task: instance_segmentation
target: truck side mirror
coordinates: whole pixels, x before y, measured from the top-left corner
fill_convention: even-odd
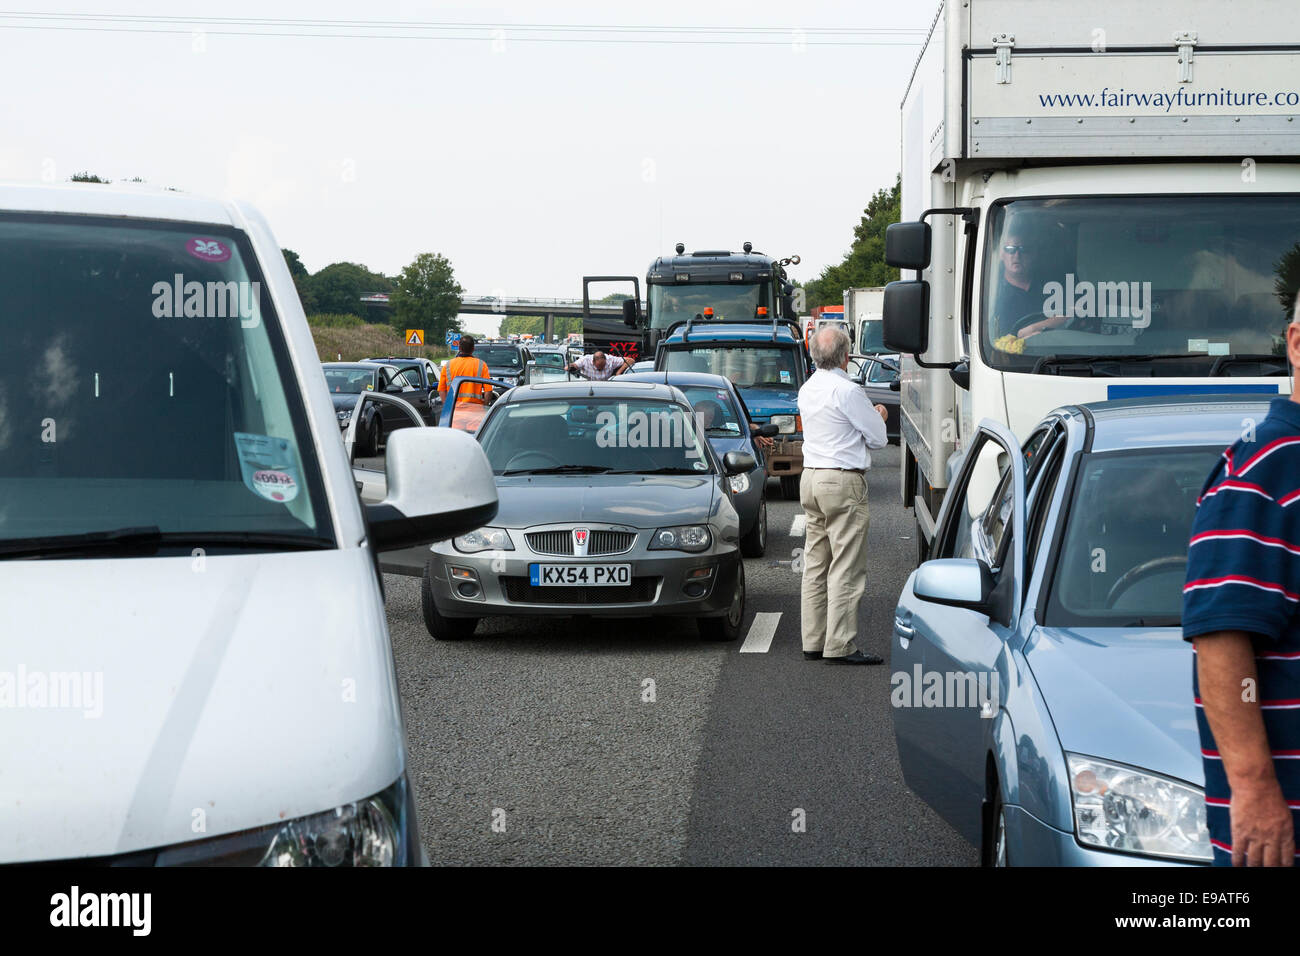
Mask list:
[[[624,323],[629,327],[636,328],[639,324],[639,303],[633,299],[625,299],[622,304],[623,318]]]
[[[797,320],[798,317],[793,304],[793,293],[789,294],[782,294],[780,297],[782,319]]]
[[[885,287],[883,307],[883,337],[885,345],[890,351],[918,355],[928,350],[929,284],[923,280],[892,281]]]
[[[888,265],[903,269],[908,269],[920,271],[929,267],[931,259],[931,227],[927,221],[893,223],[887,228],[885,258]]]

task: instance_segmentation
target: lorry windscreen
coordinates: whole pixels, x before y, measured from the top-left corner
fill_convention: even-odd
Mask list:
[[[1300,197],[1293,195],[1182,195],[1013,200],[992,207],[985,250],[980,335],[983,357],[994,369],[1025,372],[1050,366],[1043,356],[1115,357],[1119,375],[1207,375],[1220,356],[1284,356],[1283,338],[1300,278]],[[1185,357],[1187,361],[1159,363],[1159,369],[1123,358],[1136,356]]]
[[[769,285],[763,283],[721,283],[709,284],[650,285],[648,293],[649,297],[650,328],[666,329],[675,323],[702,316],[706,308],[712,308],[714,321],[755,321],[758,306],[772,307]]]
[[[668,349],[664,357],[664,370],[671,372],[701,372],[725,376],[739,388],[767,387],[784,388],[796,388],[802,383],[798,373],[798,355],[792,347],[745,347],[702,345],[697,347]]]

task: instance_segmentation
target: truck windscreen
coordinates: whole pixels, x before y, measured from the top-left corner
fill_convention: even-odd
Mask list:
[[[1283,356],[1285,332],[1300,276],[1300,197],[1293,195],[1186,195],[1013,200],[992,208],[985,248],[979,334],[983,357],[994,369],[1025,371],[1044,367],[1044,357],[1113,358],[1119,374],[1152,375],[1141,363],[1125,363],[1125,357],[1186,357],[1179,374],[1206,375],[1219,356]]]
[[[712,308],[714,321],[755,321],[758,306],[764,306],[771,310],[772,305],[769,286],[763,283],[683,284],[673,285],[650,285],[649,291],[650,328],[665,329],[677,322],[704,316],[706,308]]]

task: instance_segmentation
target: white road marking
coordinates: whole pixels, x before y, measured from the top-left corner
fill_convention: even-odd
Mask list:
[[[782,615],[781,612],[760,612],[755,615],[745,639],[739,650],[740,653],[767,653],[770,647]]]
[[[794,516],[790,531],[790,536],[795,537],[804,537],[806,530],[806,517],[804,513],[800,512]]]

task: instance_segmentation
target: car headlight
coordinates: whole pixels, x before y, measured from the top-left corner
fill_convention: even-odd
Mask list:
[[[346,422],[349,421],[353,413],[351,409],[337,411],[337,419],[342,422]]]
[[[689,552],[700,552],[708,549],[711,543],[711,534],[708,527],[703,525],[691,525],[656,529],[649,546],[649,550],[677,550]]]
[[[1209,862],[1213,859],[1206,822],[1204,792],[1200,788],[1157,774],[1084,756],[1067,753],[1076,834],[1082,844],[1137,854]]]
[[[792,415],[773,415],[770,419],[770,423],[777,425],[780,434],[793,434],[796,430],[796,416]]]
[[[736,494],[742,494],[748,491],[750,486],[748,475],[744,473],[729,476],[729,480],[732,492]]]
[[[475,553],[487,550],[514,550],[511,539],[507,531],[503,529],[488,527],[484,527],[454,538],[452,544],[457,551],[464,553]]]
[[[408,865],[418,853],[418,838],[408,796],[408,785],[403,775],[395,784],[375,796],[326,811],[255,829],[163,849],[154,861],[157,866],[251,866],[358,867]]]

